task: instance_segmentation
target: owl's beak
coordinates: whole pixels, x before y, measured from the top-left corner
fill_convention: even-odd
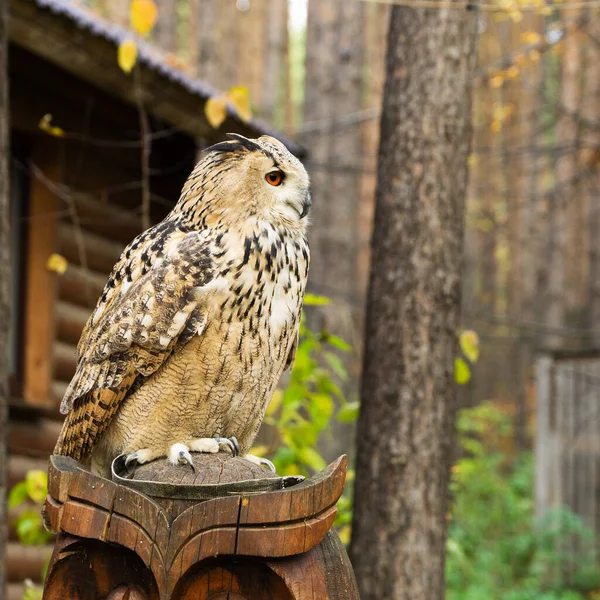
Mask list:
[[[302,212],[300,213],[300,217],[301,219],[305,217],[309,212],[312,205],[312,203],[311,196],[309,192],[307,192],[302,203]]]

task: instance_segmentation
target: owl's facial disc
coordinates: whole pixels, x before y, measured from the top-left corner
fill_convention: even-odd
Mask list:
[[[308,214],[311,207],[311,198],[309,190],[309,178],[303,165],[278,141],[265,136],[257,141],[264,151],[263,156],[257,157],[263,190],[268,198],[271,209],[288,219],[294,221],[303,220]]]
[[[289,218],[294,219],[304,219],[309,213],[311,206],[311,198],[308,186],[307,178],[301,173],[292,171],[286,172],[279,168],[271,168],[266,172],[264,176],[266,192],[272,199],[272,205],[275,210],[284,214]]]

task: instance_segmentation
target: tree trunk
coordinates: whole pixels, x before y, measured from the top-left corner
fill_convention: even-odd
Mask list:
[[[310,159],[308,165],[312,183],[313,214],[309,237],[312,249],[310,287],[312,292],[328,296],[332,304],[309,311],[309,321],[315,329],[326,329],[345,338],[355,347],[359,345],[357,334],[357,274],[358,228],[357,218],[361,195],[362,141],[361,122],[352,118],[362,107],[362,99],[364,3],[344,0],[310,0],[308,8],[306,39],[306,69],[302,143],[308,148]],[[359,365],[354,354],[350,359],[350,377],[357,387]]]
[[[361,414],[359,420],[355,507],[351,551],[362,600],[442,600],[447,526],[449,460],[454,428],[455,396],[453,372],[459,311],[467,161],[470,145],[470,112],[477,14],[457,9],[428,10],[394,6],[392,10],[389,32],[372,253],[372,265],[368,300]]]
[[[10,236],[9,157],[9,138],[10,134],[9,119],[8,94],[8,16],[7,3],[0,1],[0,597],[4,597],[6,590],[6,569],[5,550],[7,538],[7,451],[8,385],[8,353],[10,346],[9,340],[11,259],[10,254]]]
[[[588,326],[593,332],[591,342],[595,347],[600,347],[600,249],[597,241],[600,235],[600,170],[598,166],[600,162],[600,129],[589,126],[586,132],[587,147],[580,150],[580,168],[595,170],[595,174],[591,175],[588,187],[590,208],[589,231],[588,237],[590,242],[588,249],[590,270],[589,277],[589,307]],[[600,119],[600,111],[596,100],[600,95],[600,48],[595,41],[600,38],[600,19],[596,19],[589,24],[589,34],[585,50],[585,60],[586,64],[584,86],[582,97],[582,116],[589,123],[597,123]]]
[[[160,48],[168,52],[176,53],[177,49],[177,25],[178,21],[177,14],[177,0],[159,0],[157,4],[158,6],[158,16],[153,36],[154,40]]]
[[[130,2],[123,0],[104,0],[101,7],[108,18],[114,22],[124,27],[129,27],[129,18]]]

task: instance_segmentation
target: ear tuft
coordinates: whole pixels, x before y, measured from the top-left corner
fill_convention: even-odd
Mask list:
[[[243,136],[239,134],[233,133],[228,133],[227,137],[238,142],[245,148],[250,151],[260,151],[261,147],[254,141]]]

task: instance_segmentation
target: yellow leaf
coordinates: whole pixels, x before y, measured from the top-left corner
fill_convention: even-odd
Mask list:
[[[554,45],[551,50],[551,54],[555,56],[560,55],[563,49],[563,44],[562,40],[561,40]]]
[[[46,268],[50,271],[54,272],[60,275],[64,274],[67,269],[68,263],[67,259],[63,256],[56,253],[52,253],[48,258],[46,264]]]
[[[227,95],[229,100],[236,110],[237,113],[244,122],[248,122],[252,118],[252,114],[250,106],[249,93],[246,87],[240,86],[235,86],[230,89]]]
[[[500,120],[499,120],[496,119],[491,122],[491,128],[493,132],[497,133],[501,131],[502,125]]]
[[[509,79],[516,79],[519,75],[520,71],[518,67],[515,65],[513,65],[506,70],[506,77]]]
[[[522,12],[519,10],[514,9],[516,10],[512,10],[509,12],[509,16],[512,21],[516,23],[520,23],[522,21],[523,17]]]
[[[130,7],[130,21],[133,29],[141,35],[146,35],[151,31],[155,24],[157,17],[157,7],[154,0],[132,0]]]
[[[539,61],[540,57],[540,53],[536,50],[532,50],[528,53],[528,57],[531,62],[536,63]]]
[[[514,61],[516,66],[520,67],[524,66],[526,64],[527,60],[526,56],[523,54],[518,54],[514,56]]]
[[[526,44],[538,44],[541,40],[540,34],[534,31],[528,31],[521,34],[521,40]]]
[[[118,63],[120,68],[126,73],[130,73],[136,63],[137,57],[137,47],[134,41],[130,40],[120,43],[118,50]]]
[[[62,137],[66,134],[63,129],[57,126],[54,126],[51,124],[52,120],[52,114],[47,114],[43,116],[38,125],[41,130],[50,135],[57,137]]]
[[[461,349],[464,355],[474,364],[479,359],[479,339],[477,333],[472,330],[466,330],[460,333],[459,341]]]
[[[27,472],[26,479],[27,492],[30,498],[35,502],[39,504],[42,504],[46,497],[48,489],[48,477],[46,472],[41,470],[32,470]]]
[[[226,106],[227,102],[225,97],[213,98],[208,99],[205,105],[205,115],[210,125],[214,128],[219,128],[225,119],[227,114]]]
[[[499,75],[496,75],[490,79],[490,86],[494,88],[498,88],[502,86],[504,82],[504,78],[502,74],[497,74]]]
[[[456,382],[461,385],[467,384],[471,377],[471,373],[469,368],[465,361],[460,358],[455,358],[455,372],[454,374]]]

